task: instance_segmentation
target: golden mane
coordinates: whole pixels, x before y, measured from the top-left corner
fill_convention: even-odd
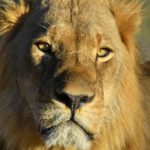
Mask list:
[[[120,90],[116,91],[117,99],[113,106],[112,105],[108,106],[110,110],[104,114],[103,119],[101,122],[100,130],[97,139],[93,141],[92,145],[90,149],[95,150],[149,150],[149,137],[148,116],[146,119],[147,107],[145,107],[145,95],[142,93],[143,89],[141,79],[143,79],[139,63],[138,52],[134,36],[137,32],[141,23],[142,17],[141,8],[142,10],[142,4],[137,1],[119,0],[105,0],[105,4],[108,6],[112,16],[115,20],[121,39],[127,50],[124,53],[124,59],[127,64],[122,64],[123,72],[122,78],[117,78],[121,83],[118,88]],[[12,37],[17,31],[18,25],[22,25],[24,19],[30,12],[32,8],[30,6],[34,1],[29,2],[24,0],[15,1],[5,0],[1,0],[0,5],[0,119],[0,134],[3,129],[8,132],[2,132],[2,140],[0,145],[5,145],[4,150],[17,150],[18,142],[23,148],[18,150],[48,150],[39,137],[34,126],[34,121],[29,117],[28,119],[28,113],[21,111],[24,110],[28,111],[29,106],[28,106],[19,92],[21,87],[18,87],[18,80],[15,76],[18,72],[18,68],[12,67],[16,60],[14,56],[14,52],[10,51],[11,47],[15,49],[19,42],[20,41],[11,42]],[[49,150],[76,150],[73,147],[63,148],[53,147]],[[20,112],[20,114],[12,114],[16,108],[16,113]],[[16,99],[19,99],[17,104],[14,104]],[[8,142],[3,140],[8,138]],[[149,105],[149,101],[146,105]],[[0,139],[1,141],[1,133],[0,135]]]
[[[4,34],[5,33],[17,24],[20,20],[21,16],[22,16],[28,13],[29,11],[29,7],[28,3],[22,0],[19,1],[19,3],[14,3],[16,2],[3,0],[0,3],[0,8],[1,6],[0,11],[0,35]]]

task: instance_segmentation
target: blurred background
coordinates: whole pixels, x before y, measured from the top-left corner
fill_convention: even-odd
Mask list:
[[[138,46],[139,46],[142,53],[141,52],[143,59],[143,61],[150,61],[150,0],[145,0],[144,9],[144,15],[143,22],[141,30],[137,36],[138,42]]]

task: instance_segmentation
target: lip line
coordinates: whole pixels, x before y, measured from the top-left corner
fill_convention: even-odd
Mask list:
[[[94,134],[87,131],[87,130],[74,120],[68,120],[70,121],[77,125],[79,127],[88,135],[89,139],[89,140],[93,140],[94,139],[93,135],[94,137]]]
[[[82,129],[83,132],[88,136],[89,140],[93,140],[94,138],[94,134],[89,132],[83,127],[73,119],[69,119],[71,120],[66,121],[66,123],[71,123],[69,122],[73,123],[81,129]],[[40,128],[40,133],[44,136],[46,137],[47,136],[52,132],[52,130],[56,128],[65,123],[64,121],[63,123],[57,124],[59,125],[52,126],[48,128],[43,128],[45,127]]]
[[[84,133],[88,136],[89,140],[93,140],[94,138],[94,134],[87,131],[87,130],[74,120],[72,119],[67,121],[66,122],[66,123],[70,123],[71,122],[78,126],[79,128],[83,130]],[[57,125],[53,126],[49,128],[42,128],[40,129],[40,133],[44,136],[45,136],[49,135],[52,130],[58,127],[64,123],[65,122],[61,123]]]

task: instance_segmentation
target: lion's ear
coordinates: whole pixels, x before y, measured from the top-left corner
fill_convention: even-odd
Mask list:
[[[7,32],[8,31],[17,24],[20,20],[29,10],[28,2],[24,0],[17,0],[19,1],[13,0],[1,0],[0,3],[0,35],[1,35]]]
[[[126,42],[127,42],[128,38],[134,35],[139,29],[140,23],[141,25],[142,17],[142,9],[143,3],[141,3],[136,0],[111,0],[111,7],[113,15],[115,16],[118,27],[123,41]]]

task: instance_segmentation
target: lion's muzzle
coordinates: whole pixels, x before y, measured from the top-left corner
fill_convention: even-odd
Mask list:
[[[61,102],[71,109],[72,113],[73,116],[76,110],[77,109],[84,105],[84,104],[88,103],[92,101],[94,97],[94,95],[90,96],[86,94],[78,95],[72,95],[69,93],[61,91],[56,90],[54,96],[55,96],[55,100],[59,100],[57,101]]]

